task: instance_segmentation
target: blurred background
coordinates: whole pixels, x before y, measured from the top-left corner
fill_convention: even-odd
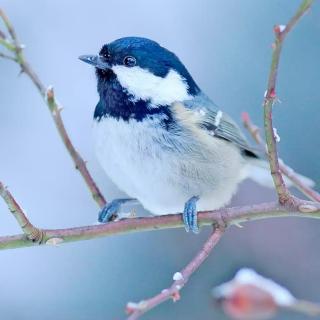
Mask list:
[[[63,106],[63,119],[74,144],[88,163],[88,167],[107,198],[111,199],[124,195],[107,178],[97,162],[93,152],[91,131],[93,110],[98,100],[94,70],[76,59],[81,54],[96,53],[103,44],[120,37],[132,35],[148,37],[157,41],[177,54],[185,64],[201,88],[220,106],[240,122],[241,111],[247,111],[258,125],[262,125],[262,103],[270,63],[273,25],[286,23],[299,4],[298,0],[239,1],[235,0],[175,0],[97,1],[82,2],[73,0],[37,1],[2,0],[0,4],[12,21],[21,40],[26,46],[25,55],[46,85],[54,85],[57,97]],[[0,252],[0,317],[7,320],[42,319],[78,320],[123,319],[125,306],[128,301],[139,301],[159,292],[171,283],[173,274],[184,266],[199,249],[209,232],[209,228],[204,228],[200,235],[187,234],[183,229],[132,234],[51,247],[27,248]],[[98,210],[59,138],[47,108],[30,80],[24,75],[19,75],[19,68],[14,64],[0,59],[0,178],[10,189],[25,209],[34,225],[45,228],[59,228],[92,224],[96,221]],[[182,298],[178,303],[167,302],[145,315],[144,319],[226,319],[220,310],[216,309],[210,297],[210,288],[231,278],[238,269],[245,266],[253,268],[265,276],[271,277],[291,290],[297,297],[320,302],[320,247],[319,242],[320,224],[317,220],[291,219],[286,218],[247,223],[242,229],[231,227],[210,257],[182,291]],[[275,124],[281,137],[279,146],[281,157],[299,172],[311,177],[320,185],[319,159],[320,83],[319,61],[320,53],[320,3],[316,4],[286,41],[280,65],[278,92],[281,103],[276,105],[274,111]],[[244,182],[231,204],[239,205],[275,199],[274,191],[262,188],[252,182]],[[21,233],[4,204],[0,201],[0,235]],[[304,316],[282,313],[276,319],[304,319]]]

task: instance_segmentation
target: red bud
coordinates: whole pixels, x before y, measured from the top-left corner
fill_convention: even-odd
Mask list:
[[[274,315],[277,310],[277,306],[272,296],[267,292],[253,285],[247,284],[236,286],[230,294],[222,300],[222,306],[226,314],[233,319],[240,320],[262,320],[269,319]]]

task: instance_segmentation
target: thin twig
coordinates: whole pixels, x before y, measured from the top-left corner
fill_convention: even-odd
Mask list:
[[[312,317],[320,316],[320,304],[304,300],[295,300],[297,301],[293,304],[287,307],[286,309],[296,312],[299,312],[309,316]]]
[[[14,57],[1,52],[0,53],[0,58],[2,58],[7,59],[12,61],[17,62],[16,58]]]
[[[0,30],[0,38],[2,39],[6,39],[6,37],[5,33]]]
[[[22,49],[23,47],[18,39],[14,28],[7,16],[5,15],[4,11],[0,9],[0,16],[4,22],[7,29],[12,39],[12,41],[0,38],[0,44],[5,45],[7,49],[14,53],[16,61],[20,66],[22,71],[27,74],[37,88],[42,97],[45,101],[49,109],[59,134],[76,167],[85,181],[94,199],[101,208],[107,203],[89,172],[85,162],[74,147],[66,130],[60,113],[62,108],[57,104],[52,87],[46,88],[32,68],[25,58]]]
[[[172,298],[174,302],[180,299],[180,291],[185,285],[188,281],[190,277],[200,266],[207,258],[221,238],[224,232],[223,228],[218,227],[211,233],[209,237],[206,241],[201,249],[182,271],[175,274],[173,284],[168,288],[163,290],[158,294],[151,298],[140,302],[136,304],[134,303],[129,303],[127,306],[127,310],[130,314],[127,320],[134,320],[138,319],[141,315],[157,306],[162,303]]]
[[[0,9],[0,16],[2,19],[11,37],[14,41],[18,41],[18,37],[17,36],[12,24],[11,23],[9,19],[1,8]],[[16,42],[18,43],[20,42]]]
[[[0,45],[1,45],[9,51],[15,51],[15,47],[14,44],[13,44],[9,41],[6,39],[0,37]]]
[[[243,125],[247,130],[255,141],[258,146],[260,146],[265,149],[265,152],[267,152],[265,144],[260,134],[260,128],[253,123],[252,122],[250,118],[250,116],[247,112],[243,112],[241,116],[243,124]]]
[[[276,98],[276,87],[277,75],[280,57],[283,43],[286,37],[304,14],[310,7],[314,0],[304,0],[298,9],[296,13],[290,20],[286,26],[277,26],[274,28],[275,36],[275,41],[273,45],[273,50],[272,59],[268,82],[267,89],[263,105],[264,109],[264,124],[267,147],[271,172],[276,190],[277,191],[280,203],[284,204],[293,200],[294,199],[291,195],[285,184],[284,180],[282,176],[279,164],[276,142],[272,120],[272,108]]]
[[[24,211],[21,207],[17,202],[13,196],[5,186],[0,182],[0,195],[6,203],[10,211],[13,215],[24,233],[27,237],[27,240],[31,240],[33,242],[41,242],[41,241],[43,234],[41,230],[33,226],[32,224],[27,217]]]
[[[279,163],[281,171],[286,177],[288,177],[297,188],[310,199],[315,201],[320,202],[320,194],[313,189],[304,184],[299,178],[295,172],[292,168],[283,163]]]
[[[279,162],[279,166],[281,171],[294,185],[296,187],[304,194],[310,199],[316,201],[320,202],[320,194],[308,186],[303,183],[293,169],[282,162]],[[245,128],[246,128],[258,145],[265,149],[265,145],[261,137],[259,128],[252,122],[248,113],[244,112],[242,115],[242,120]]]

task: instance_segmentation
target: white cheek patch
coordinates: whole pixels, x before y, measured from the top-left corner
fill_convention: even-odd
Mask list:
[[[134,98],[134,100],[150,100],[152,106],[169,105],[176,101],[183,101],[191,98],[188,92],[188,86],[184,78],[183,78],[174,70],[172,68],[164,78],[155,75],[147,70],[137,66],[129,68],[121,65],[118,65],[111,68],[117,76],[118,80],[124,89],[125,88]]]

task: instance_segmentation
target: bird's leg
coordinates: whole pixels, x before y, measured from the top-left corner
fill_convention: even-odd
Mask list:
[[[185,229],[188,233],[190,230],[194,233],[199,233],[199,229],[197,221],[197,213],[196,204],[199,199],[199,196],[192,196],[185,204],[183,215],[183,221],[185,225]]]
[[[99,213],[98,220],[100,223],[104,223],[112,221],[116,218],[118,213],[120,210],[122,205],[129,202],[136,201],[136,199],[130,198],[121,198],[119,199],[115,199],[105,205],[105,206]]]

